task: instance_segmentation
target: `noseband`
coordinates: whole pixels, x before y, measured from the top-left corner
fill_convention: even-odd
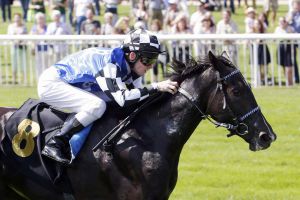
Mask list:
[[[240,117],[234,117],[233,122],[236,118],[238,124],[234,125],[229,123],[225,123],[219,122],[213,119],[208,115],[202,111],[197,103],[195,98],[188,92],[182,88],[180,87],[179,86],[178,92],[182,94],[185,98],[189,100],[189,101],[201,114],[203,119],[206,119],[217,127],[223,127],[230,131],[231,133],[227,135],[229,137],[234,135],[237,134],[241,136],[248,134],[248,126],[243,121],[249,117],[256,112],[260,110],[259,106],[256,107],[252,109],[248,112]],[[223,92],[224,97],[224,101],[226,101],[226,96],[223,87],[224,82],[235,75],[240,73],[240,72],[237,68],[236,70],[230,73],[222,78],[218,78],[218,82],[214,93],[214,97],[219,89]],[[233,114],[234,114],[230,108],[229,108]],[[208,108],[210,104],[209,102],[208,106]],[[233,131],[235,132],[233,134],[232,130]],[[224,108],[225,110],[226,104]]]

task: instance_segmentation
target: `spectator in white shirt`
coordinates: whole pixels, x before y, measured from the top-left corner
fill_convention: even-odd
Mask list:
[[[53,10],[51,17],[53,21],[54,22],[49,23],[48,27],[47,28],[47,35],[68,35],[72,34],[71,31],[71,29],[69,25],[63,22],[62,23],[60,17],[62,16],[58,10]],[[62,41],[56,41],[52,46],[51,44],[52,50],[51,48],[53,56],[52,61],[53,65],[56,61],[63,59],[61,58],[65,57],[68,49],[68,46]]]
[[[216,29],[216,33],[219,34],[233,34],[238,33],[238,28],[236,24],[231,18],[231,11],[229,10],[225,10],[222,14],[222,20],[220,20],[217,24]],[[221,46],[222,51],[226,51],[234,64],[237,65],[237,61],[238,55],[237,47],[234,41],[232,40],[224,40]]]
[[[113,14],[109,12],[106,12],[104,15],[104,24],[102,25],[101,32],[102,35],[110,35],[114,34],[115,30],[114,32],[114,27],[112,21],[113,23]],[[110,40],[106,40],[108,41],[104,41],[102,45],[105,47],[111,48],[112,47],[116,46],[116,43],[118,46],[119,42],[118,41]]]
[[[172,42],[173,57],[174,57],[184,62],[188,60],[189,59],[189,55],[191,55],[190,48],[190,44],[188,41],[184,40],[177,40]],[[183,13],[179,14],[174,21],[174,25],[172,26],[171,33],[174,34],[191,34],[191,31],[188,24],[188,20],[187,16]]]
[[[198,4],[197,11],[192,14],[190,18],[190,26],[191,30],[195,31],[194,30],[194,29],[196,25],[196,24],[200,23],[201,24],[202,20],[205,16],[205,15],[208,11],[205,8],[205,2],[203,1],[199,1]],[[201,26],[203,25],[199,25]]]
[[[27,46],[23,42],[19,40],[14,40],[16,41],[12,41],[14,45],[13,44],[13,48],[11,48],[11,59],[13,74],[12,73],[13,83],[17,83],[17,71],[19,71],[24,72],[26,65],[26,50]],[[20,13],[15,13],[13,17],[13,23],[9,24],[7,34],[12,35],[20,35],[27,34],[27,30],[26,26],[23,22],[22,17]],[[20,76],[18,78],[20,81]]]
[[[88,9],[92,9],[93,7],[93,0],[74,0],[74,6],[76,21],[76,33],[79,35],[81,31],[81,26],[82,22],[86,20],[86,13]]]
[[[45,69],[49,66],[48,51],[49,46],[43,41],[38,41],[40,42],[36,43],[32,52],[35,56],[36,74],[37,79]],[[45,35],[47,31],[46,18],[44,13],[38,12],[35,16],[35,23],[31,29],[30,34],[35,35]]]
[[[246,11],[245,26],[245,33],[253,33],[255,32],[254,25],[256,17],[256,12],[254,8],[252,7],[248,7]]]
[[[216,29],[215,30],[215,25],[213,17],[211,13],[212,12],[206,12],[204,16],[196,23],[193,29],[193,33],[196,34],[206,34],[215,33]],[[212,41],[208,41],[208,40],[206,41],[194,41],[193,43],[194,51],[196,56],[202,55],[206,55],[208,51],[213,49],[214,45],[212,45]]]

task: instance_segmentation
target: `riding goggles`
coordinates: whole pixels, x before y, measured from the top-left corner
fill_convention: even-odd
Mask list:
[[[156,63],[157,61],[157,59],[158,57],[151,58],[142,56],[140,56],[141,63],[146,66],[150,66]]]

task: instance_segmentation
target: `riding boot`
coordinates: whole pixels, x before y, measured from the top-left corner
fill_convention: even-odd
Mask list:
[[[71,163],[71,157],[69,141],[73,135],[83,129],[84,126],[73,116],[73,117],[66,121],[60,131],[59,131],[51,138],[49,140],[46,144],[42,151],[43,155],[62,163],[67,164]]]

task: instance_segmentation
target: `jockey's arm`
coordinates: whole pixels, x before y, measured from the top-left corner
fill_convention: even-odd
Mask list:
[[[109,63],[101,70],[100,70],[96,78],[97,82],[99,85],[102,91],[110,98],[115,101],[118,105],[122,107],[130,105],[138,102],[146,98],[150,95],[157,91],[157,90],[154,86],[150,85],[149,87],[142,87],[142,85],[136,83],[134,89],[128,89],[122,79],[120,75],[121,74],[119,68],[115,65],[111,63]]]

